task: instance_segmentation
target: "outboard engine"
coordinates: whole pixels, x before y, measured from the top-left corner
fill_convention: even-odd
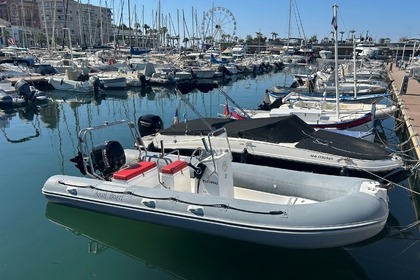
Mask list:
[[[158,132],[164,128],[163,122],[161,118],[159,116],[151,114],[147,114],[147,115],[140,116],[138,120],[138,127],[141,137],[149,135],[154,134]]]
[[[117,141],[107,141],[94,147],[91,155],[93,163],[94,169],[101,172],[106,179],[113,173],[121,168],[125,164],[126,160],[124,150],[121,144]]]
[[[34,91],[32,91],[30,86],[25,80],[21,79],[15,83],[15,89],[19,96],[22,96],[25,100],[26,101],[34,101],[35,97],[34,95]]]
[[[98,77],[94,76],[93,75],[90,79],[90,83],[92,84],[94,88],[94,91],[95,97],[99,92],[100,87],[102,90],[104,87],[103,83],[102,83]]]
[[[10,95],[6,94],[0,88],[0,108],[12,106],[13,102],[13,98]]]
[[[145,87],[146,86],[150,86],[150,80],[147,79],[145,75],[141,74],[138,74],[138,78],[141,84],[141,86]]]

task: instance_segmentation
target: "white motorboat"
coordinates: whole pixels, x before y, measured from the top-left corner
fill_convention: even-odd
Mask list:
[[[86,93],[92,92],[94,91],[92,83],[88,81],[77,81],[68,79],[65,77],[52,76],[48,78],[48,83],[52,85],[54,89],[62,91],[68,91]]]
[[[82,172],[91,178],[62,175],[53,175],[45,183],[41,191],[49,201],[90,210],[152,223],[181,228],[202,233],[275,246],[293,248],[319,248],[338,247],[365,240],[378,234],[384,227],[389,213],[387,191],[376,181],[361,178],[332,176],[238,163],[233,163],[225,129],[211,132],[204,141],[206,149],[198,148],[191,156],[183,157],[176,154],[156,153],[148,153],[139,148],[144,146],[131,121],[119,121],[81,130],[79,134],[79,152],[74,161]],[[124,149],[118,141],[108,141],[96,146],[92,145],[92,132],[116,126],[120,124],[128,124],[135,141],[139,149]],[[213,140],[220,137],[226,141],[224,146],[214,146]]]
[[[103,89],[123,89],[127,88],[127,81],[126,76],[122,75],[119,74],[121,73],[115,72],[104,72],[96,74],[92,77],[96,77],[99,79]]]
[[[236,109],[231,112],[231,118],[242,120],[248,118],[265,118],[285,116],[292,115],[296,115],[308,124],[315,128],[340,129],[363,131],[363,132],[372,130],[374,124],[373,122],[374,118],[372,113],[360,112],[341,113],[331,112],[325,112],[320,108],[298,108],[281,107],[277,108],[273,108],[270,110],[256,110],[248,109],[242,110]]]
[[[322,129],[316,130],[294,115],[268,118],[237,120],[217,118],[202,118],[171,125],[170,127],[163,129],[161,117],[153,115],[144,115],[139,118],[138,123],[139,130],[143,136],[143,141],[150,151],[159,151],[163,148],[167,150],[176,150],[184,155],[188,155],[197,147],[202,145],[201,140],[203,136],[215,129],[223,128],[227,130],[230,145],[235,161],[240,162],[278,167],[294,170],[314,172],[335,175],[346,175],[371,178],[386,177],[401,171],[402,176],[406,172],[403,159],[396,154],[392,154],[385,148],[369,141]]]
[[[337,104],[332,102],[321,100],[297,100],[289,101],[285,98],[282,100],[287,100],[278,109],[285,109],[288,113],[290,109],[309,109],[320,110],[324,113],[329,113],[336,114],[337,106],[340,114],[345,113],[343,114],[361,113],[363,114],[372,113],[375,119],[385,119],[393,116],[397,110],[397,106],[389,104],[372,104],[362,103],[344,102],[340,102]]]

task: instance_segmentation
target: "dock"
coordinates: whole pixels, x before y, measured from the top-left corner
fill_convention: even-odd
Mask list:
[[[34,76],[15,77],[7,78],[7,80],[11,82],[13,87],[16,83],[16,82],[22,79],[24,79],[24,80],[32,85],[34,85],[37,89],[42,90],[50,90],[54,88],[48,83],[48,78],[47,80],[46,76],[32,75]]]
[[[420,159],[420,137],[418,132],[420,131],[420,84],[417,80],[410,78],[408,74],[405,70],[396,68],[392,69],[391,65],[389,72],[389,77],[394,81],[393,86],[394,96],[400,109],[401,113],[408,131],[407,132],[412,144],[412,146],[418,159]]]

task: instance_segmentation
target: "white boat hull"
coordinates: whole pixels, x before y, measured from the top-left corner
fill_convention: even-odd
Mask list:
[[[88,81],[78,81],[70,80],[66,78],[62,77],[51,77],[48,79],[48,83],[52,85],[56,90],[67,91],[77,92],[84,93],[89,93],[94,91],[94,88],[92,84]]]
[[[225,237],[274,246],[290,248],[324,248],[342,246],[361,241],[374,236],[382,230],[386,222],[388,211],[386,191],[360,178],[346,178],[299,172],[292,172],[274,168],[265,168],[234,163],[234,197],[219,197],[206,194],[175,192],[167,189],[126,185],[84,178],[61,175],[52,176],[45,184],[42,191],[50,201],[123,217]],[[303,192],[308,192],[320,201],[305,204],[305,199],[294,195],[302,195]],[[248,200],[252,193],[253,198],[262,193],[261,200]],[[333,192],[344,194],[334,198]],[[268,190],[273,193],[263,195]],[[279,195],[284,191],[284,195]]]

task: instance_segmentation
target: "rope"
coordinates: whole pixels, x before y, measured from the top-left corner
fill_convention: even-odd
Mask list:
[[[156,197],[140,195],[135,193],[131,191],[117,191],[102,189],[92,185],[83,185],[69,184],[62,181],[58,181],[59,184],[81,188],[87,188],[96,190],[109,192],[119,194],[126,194],[131,195],[137,197],[148,199],[162,200],[166,200],[188,204],[199,206],[219,208],[225,210],[229,209],[247,213],[273,215],[283,215],[287,213],[281,210],[263,211],[256,211],[238,208],[222,203],[207,204],[185,201],[187,200],[182,200],[176,197]]]
[[[388,182],[388,184],[396,186],[401,188],[409,192],[413,193],[417,195],[420,195],[420,192],[418,192],[409,188],[406,187],[398,183],[395,183],[374,173],[367,170],[361,169],[363,171],[375,177],[384,181]]]

